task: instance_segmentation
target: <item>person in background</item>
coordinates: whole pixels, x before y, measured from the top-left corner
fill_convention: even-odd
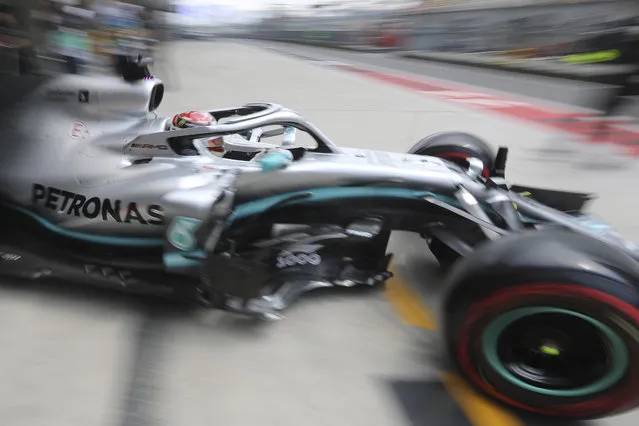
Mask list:
[[[40,47],[40,56],[44,64],[45,68],[51,69],[51,66],[55,64],[55,60],[56,50],[53,44],[60,20],[59,16],[60,12],[60,7],[54,0],[40,0],[37,9],[32,12],[37,26],[36,32],[39,38],[38,43]]]
[[[82,0],[78,6],[70,6],[66,5],[61,8],[60,18],[60,22],[56,36],[56,45],[58,53],[64,58],[67,72],[73,74],[79,74],[82,66],[91,60],[91,45],[88,32],[93,26],[93,20],[95,13],[90,9],[86,0]]]

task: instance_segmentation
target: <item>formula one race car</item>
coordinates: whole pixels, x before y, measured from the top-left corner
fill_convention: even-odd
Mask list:
[[[593,418],[631,409],[639,403],[639,248],[583,212],[590,195],[511,185],[505,181],[506,148],[494,153],[486,143],[469,134],[449,132],[426,137],[405,154],[337,147],[319,130],[294,111],[267,102],[161,118],[153,116],[163,97],[163,84],[150,76],[144,64],[121,64],[122,78],[67,76],[53,78],[25,77],[0,84],[2,140],[0,274],[33,280],[53,278],[191,301],[203,306],[268,318],[275,317],[301,294],[318,287],[376,285],[389,279],[387,244],[392,230],[412,231],[422,236],[443,267],[452,267],[446,287],[444,330],[450,355],[470,382],[496,399],[529,412],[558,417]],[[308,138],[304,144],[291,137],[295,130]],[[266,143],[281,136],[282,143]]]

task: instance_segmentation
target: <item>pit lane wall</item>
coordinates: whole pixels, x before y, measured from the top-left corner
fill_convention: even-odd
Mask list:
[[[349,14],[334,16],[319,16],[307,17],[281,16],[264,20],[259,24],[248,28],[245,33],[245,37],[268,40],[340,48],[362,48],[369,49],[394,47],[399,49],[400,43],[385,43],[381,36],[385,31],[386,26],[393,24],[394,15],[390,13],[369,13]]]
[[[373,16],[351,16],[315,18],[301,17],[267,21],[252,29],[249,37],[277,41],[349,49],[373,51],[395,51],[400,55],[417,59],[552,76],[606,82],[618,74],[627,61],[627,48],[622,42],[620,28],[628,23],[628,19],[639,14],[639,3],[635,0],[574,0],[570,2],[558,0],[542,5],[521,1],[517,3],[494,0],[489,6],[469,8],[432,8],[427,11],[404,12]]]
[[[264,31],[257,31],[246,35],[247,38],[259,39],[284,42],[332,47],[342,47],[346,48],[356,46],[367,46],[361,34],[356,31],[318,30],[311,30],[307,31],[301,30],[266,30]]]

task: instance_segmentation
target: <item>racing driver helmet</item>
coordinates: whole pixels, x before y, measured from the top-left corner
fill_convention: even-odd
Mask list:
[[[216,120],[210,113],[203,111],[190,111],[177,114],[172,118],[170,125],[171,130],[177,129],[194,128],[192,127],[207,126],[216,124]],[[224,154],[224,143],[222,137],[215,137],[206,141],[208,150],[212,153],[220,156]]]
[[[217,123],[213,116],[209,113],[204,111],[189,111],[177,114],[173,117],[171,121],[171,125],[172,129],[182,129],[203,126],[207,126]]]

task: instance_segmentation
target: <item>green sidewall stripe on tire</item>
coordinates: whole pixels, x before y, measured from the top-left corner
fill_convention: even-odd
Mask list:
[[[583,314],[571,310],[549,307],[528,307],[513,310],[503,314],[490,323],[484,332],[481,342],[483,352],[490,366],[509,382],[528,391],[555,397],[581,397],[601,392],[613,386],[622,379],[629,366],[629,353],[623,341],[611,328],[599,321]],[[512,375],[500,361],[497,351],[499,337],[509,325],[518,320],[528,316],[547,313],[563,314],[573,316],[588,322],[597,328],[606,338],[612,346],[613,358],[613,365],[610,371],[596,382],[579,388],[568,390],[555,390],[542,388],[528,384]]]

